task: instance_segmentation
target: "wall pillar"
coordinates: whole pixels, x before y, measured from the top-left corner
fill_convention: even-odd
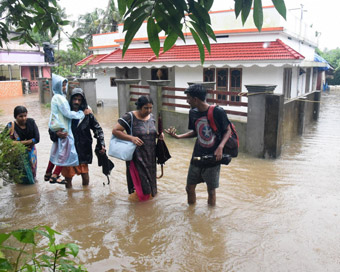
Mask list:
[[[300,97],[298,103],[298,127],[297,129],[298,135],[302,135],[304,131],[305,127],[305,123],[306,105],[306,101],[304,101],[308,98],[304,97]]]
[[[155,117],[157,121],[159,112],[162,110],[162,87],[167,86],[169,85],[171,81],[169,80],[147,80],[148,85],[149,83],[150,89],[150,96],[153,101],[153,114]]]
[[[97,105],[96,86],[96,78],[85,78],[83,79],[77,79],[77,80],[79,83],[79,87],[83,90],[88,104],[91,108],[94,113],[97,113]]]
[[[38,78],[37,81],[38,81],[38,85],[39,99],[40,103],[47,104],[45,103],[50,103],[53,95],[52,88],[52,82],[51,78]]]
[[[246,148],[249,154],[257,157],[264,158],[268,157],[275,158],[279,156],[281,152],[282,140],[282,133],[283,105],[284,99],[283,95],[278,95],[272,94],[277,85],[246,85],[249,94],[248,99],[248,115],[246,139]]]
[[[314,98],[314,105],[313,118],[314,120],[318,120],[320,109],[321,95],[321,91],[315,91]]]
[[[126,113],[130,111],[130,85],[135,85],[137,84],[142,80],[138,79],[116,79],[117,88],[118,100],[118,112],[119,116],[121,116]]]

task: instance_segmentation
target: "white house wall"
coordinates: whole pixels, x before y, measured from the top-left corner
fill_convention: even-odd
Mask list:
[[[96,84],[97,100],[109,101],[112,100],[117,100],[117,87],[111,87],[110,84],[110,77],[116,77],[115,69],[113,69],[105,70],[105,74],[100,68],[100,70],[96,70],[96,77],[97,79]]]
[[[175,79],[175,81],[176,87],[180,87],[184,88],[188,87],[188,82],[202,82],[203,80],[203,67],[196,67],[192,68],[186,67],[176,67]]]
[[[282,88],[283,81],[282,83],[283,68],[282,67],[276,68],[278,67],[269,66],[267,67],[260,68],[256,67],[244,68],[242,70],[242,92],[248,92],[244,85],[255,85],[262,84],[277,85],[274,92],[280,94],[282,93],[283,86]]]

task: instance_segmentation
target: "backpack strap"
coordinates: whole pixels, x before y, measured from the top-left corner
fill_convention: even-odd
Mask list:
[[[217,127],[213,116],[213,112],[215,107],[215,105],[210,105],[208,109],[207,119],[208,119],[209,124],[215,134],[217,131]]]

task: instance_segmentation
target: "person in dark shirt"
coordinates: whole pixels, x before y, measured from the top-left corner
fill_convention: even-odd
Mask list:
[[[223,153],[223,148],[231,134],[230,122],[226,114],[222,108],[218,107],[214,108],[213,116],[218,128],[221,133],[221,137],[219,137],[214,133],[209,124],[207,116],[209,107],[209,105],[206,101],[206,96],[207,92],[203,86],[199,84],[194,84],[186,89],[187,101],[191,108],[189,112],[189,124],[188,128],[190,131],[183,134],[177,135],[175,127],[171,127],[164,132],[177,139],[197,137],[192,156],[188,172],[186,189],[188,197],[188,204],[195,204],[196,200],[196,196],[195,189],[197,184],[204,182],[207,184],[208,198],[208,204],[212,206],[216,205],[216,188],[219,188],[220,163]],[[207,155],[213,155],[216,157],[216,161],[207,162],[198,160],[194,160],[194,157],[201,157]]]

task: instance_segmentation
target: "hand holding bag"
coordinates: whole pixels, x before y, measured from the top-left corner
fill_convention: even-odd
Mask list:
[[[130,141],[124,140],[118,138],[114,135],[112,135],[110,142],[109,148],[108,155],[115,158],[126,161],[131,161],[133,157],[134,152],[136,148],[136,145]],[[119,119],[126,123],[130,130],[130,135],[132,135],[133,114],[130,111],[129,113],[131,116],[131,127],[124,119],[120,118]]]

